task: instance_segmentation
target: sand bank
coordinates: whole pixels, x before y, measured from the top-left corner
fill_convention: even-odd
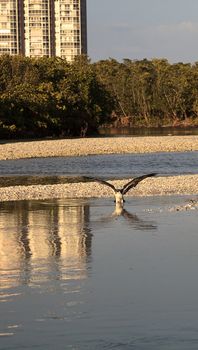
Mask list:
[[[111,189],[98,183],[92,182],[88,183],[59,184],[55,185],[46,185],[20,186],[0,188],[0,201],[35,199],[66,198],[88,198],[93,197],[97,198],[102,197],[112,197],[113,201],[113,194]],[[182,175],[184,176],[162,177],[148,178],[138,184],[138,186],[130,191],[126,196],[146,196],[169,195],[175,195],[179,194],[184,195],[198,195],[198,175]],[[126,180],[117,180],[111,182],[117,186],[121,186],[128,181]]]
[[[99,154],[137,153],[160,152],[171,152],[198,151],[198,136],[162,136],[157,137],[122,137],[100,138],[69,139],[25,142],[19,142],[0,144],[0,160],[25,158],[44,157],[69,156],[77,156]]]

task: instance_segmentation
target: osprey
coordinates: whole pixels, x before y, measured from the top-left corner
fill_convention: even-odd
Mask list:
[[[149,173],[151,174],[146,174],[135,178],[130,181],[127,183],[121,188],[114,188],[116,187],[112,184],[106,181],[99,179],[90,177],[86,177],[87,179],[98,182],[105,185],[109,187],[113,190],[116,204],[120,204],[123,206],[124,201],[124,197],[123,197],[131,188],[136,187],[137,184],[141,181],[148,177],[151,177],[157,175],[157,173]]]

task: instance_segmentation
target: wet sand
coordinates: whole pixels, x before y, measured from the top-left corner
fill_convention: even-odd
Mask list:
[[[194,151],[198,150],[198,136],[165,136],[161,137],[130,137],[98,138],[72,139],[8,143],[0,145],[0,160],[39,157],[64,156],[76,156],[96,154],[137,153],[185,151]],[[97,183],[92,182],[90,183],[79,183],[67,184],[45,185],[21,186],[8,187],[0,188],[0,201],[35,199],[66,198],[113,197],[112,190],[107,187]],[[127,196],[140,196],[173,195],[177,194],[188,195],[194,195],[198,194],[198,175],[182,175],[184,176],[161,177],[149,178],[140,183],[137,187],[129,192]],[[122,181],[113,181],[112,183],[118,187],[127,182],[127,180]]]

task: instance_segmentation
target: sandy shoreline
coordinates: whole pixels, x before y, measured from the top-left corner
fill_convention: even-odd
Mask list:
[[[111,197],[113,202],[113,194],[112,190],[105,186],[94,182],[88,183],[81,183],[63,184],[49,185],[17,186],[0,188],[0,201],[22,200],[33,199],[67,198],[92,198]],[[173,195],[198,195],[198,175],[182,175],[184,176],[162,177],[148,178],[138,184],[138,186],[130,191],[126,196],[150,196]],[[127,182],[127,180],[117,180],[111,182],[118,187]]]
[[[38,157],[75,156],[89,155],[93,154],[144,153],[153,152],[198,151],[198,136],[164,136],[162,137],[130,137],[98,138],[72,139],[56,140],[20,142],[0,144],[0,160]],[[35,199],[64,198],[113,197],[112,191],[107,187],[100,184],[91,182],[92,183],[79,183],[67,184],[45,185],[23,186],[4,187],[0,189],[0,201]],[[142,182],[134,189],[129,192],[128,196],[140,196],[171,195],[179,194],[186,195],[198,195],[198,175],[185,175],[168,177],[164,177],[159,175],[158,177],[146,179]],[[120,181],[112,181],[118,187],[128,180]]]
[[[39,141],[19,142],[0,144],[0,160],[25,158],[44,157],[71,156],[77,156],[99,154],[138,153],[159,152],[173,152],[198,151],[198,136],[158,136],[156,137],[118,137],[96,138],[69,139],[53,140]]]

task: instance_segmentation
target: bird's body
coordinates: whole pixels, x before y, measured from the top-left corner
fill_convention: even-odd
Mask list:
[[[120,189],[115,188],[115,186],[107,181],[103,181],[105,180],[95,178],[87,177],[87,179],[98,182],[105,185],[109,187],[113,190],[116,204],[118,204],[122,206],[124,205],[124,196],[131,188],[136,187],[137,184],[141,181],[148,177],[151,177],[156,175],[156,173],[151,173],[149,174],[143,175],[139,177],[137,177],[128,182]]]
[[[114,194],[115,198],[115,202],[121,204],[125,203],[124,202],[123,193],[122,195],[122,190],[120,189],[116,190],[115,190]]]

